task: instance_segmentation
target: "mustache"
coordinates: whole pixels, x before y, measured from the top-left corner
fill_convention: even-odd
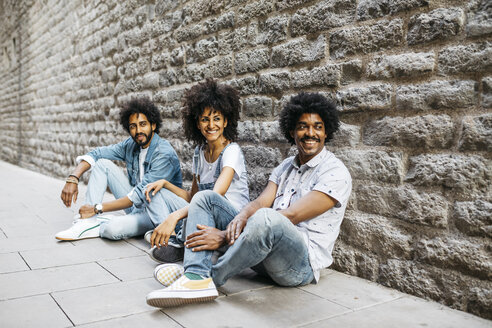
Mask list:
[[[309,141],[313,141],[320,142],[320,139],[315,137],[304,137],[299,140],[302,142]]]

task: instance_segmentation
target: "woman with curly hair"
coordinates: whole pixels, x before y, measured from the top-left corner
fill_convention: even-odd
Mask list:
[[[185,93],[183,113],[183,126],[186,137],[197,145],[194,152],[192,170],[193,178],[190,192],[185,190],[164,179],[153,182],[147,186],[146,195],[150,203],[152,197],[158,197],[163,193],[157,193],[164,188],[169,190],[189,203],[197,192],[205,190],[211,190],[228,200],[232,211],[238,211],[249,202],[249,193],[246,168],[242,152],[238,144],[234,142],[237,137],[237,129],[240,105],[238,92],[230,86],[219,84],[213,80],[209,79],[194,86]],[[187,218],[189,206],[185,206],[169,215],[152,233],[146,234],[153,248],[150,253],[151,258],[159,262],[175,262],[182,259],[184,251],[182,243],[186,237],[180,228],[182,219]],[[187,231],[196,230],[196,227],[186,227]],[[200,232],[208,233],[204,227]]]

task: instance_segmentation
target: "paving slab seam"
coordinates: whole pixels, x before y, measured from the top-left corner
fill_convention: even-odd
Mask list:
[[[104,270],[114,277],[121,282],[124,280],[121,279],[106,268],[97,261],[95,263]]]
[[[132,246],[147,253],[147,252],[150,248],[150,247],[143,249],[145,248],[141,248],[134,244],[127,241],[128,240],[123,240],[123,241]]]
[[[343,307],[348,309],[353,310],[345,305],[339,303],[335,301],[321,296],[316,294],[300,288],[296,288],[298,289],[313,296],[315,296],[319,298],[330,302]]]
[[[167,317],[180,326],[184,328],[187,327],[183,325],[175,319],[165,312],[164,313],[164,309],[161,309],[160,312],[167,316]]]
[[[74,322],[71,319],[64,310],[53,296],[50,292],[49,295],[53,300],[58,307],[70,322],[73,325],[71,326],[75,326]]]
[[[0,232],[4,235],[7,240],[8,238],[8,237],[5,233],[2,228],[0,228]]]
[[[30,270],[32,270],[31,266],[30,266],[22,255],[20,251],[18,252],[17,252],[22,259],[29,269]],[[23,270],[26,271],[28,270]]]

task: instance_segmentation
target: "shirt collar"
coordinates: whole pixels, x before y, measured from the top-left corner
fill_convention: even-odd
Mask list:
[[[324,146],[320,153],[303,165],[306,165],[311,168],[315,167],[327,156],[328,152],[325,147]],[[292,165],[297,169],[299,168],[298,161],[298,155],[297,155],[293,158],[292,163]]]

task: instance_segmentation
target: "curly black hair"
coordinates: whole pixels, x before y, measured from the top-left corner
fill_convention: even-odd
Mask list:
[[[295,144],[295,139],[291,136],[291,132],[295,130],[297,122],[302,114],[309,113],[315,113],[319,115],[324,123],[326,135],[325,144],[333,138],[333,134],[338,130],[340,123],[336,106],[333,102],[328,100],[322,95],[318,93],[308,93],[302,92],[297,95],[292,97],[280,113],[279,121],[280,129],[290,144]]]
[[[159,111],[149,98],[145,97],[140,98],[135,98],[125,103],[121,106],[120,117],[120,123],[128,133],[129,131],[129,119],[132,114],[139,113],[144,114],[147,118],[150,123],[156,125],[155,132],[157,135],[162,124],[162,120]]]
[[[232,87],[224,84],[218,84],[215,80],[207,79],[207,80],[192,87],[185,91],[184,104],[182,115],[183,125],[185,134],[188,140],[200,145],[207,143],[205,138],[197,127],[197,123],[205,108],[210,107],[219,112],[224,116],[227,121],[227,125],[224,129],[223,136],[230,141],[235,141],[237,138],[237,130],[239,115],[240,104],[238,91]]]

